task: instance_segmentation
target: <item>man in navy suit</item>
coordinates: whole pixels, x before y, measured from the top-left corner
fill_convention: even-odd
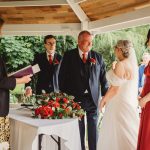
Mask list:
[[[96,150],[97,140],[97,128],[98,112],[98,108],[99,100],[100,96],[104,96],[108,88],[108,85],[106,79],[105,65],[103,61],[102,56],[96,52],[91,50],[92,46],[92,36],[90,32],[86,31],[81,31],[78,37],[78,47],[65,53],[62,62],[60,69],[59,78],[60,89],[61,91],[74,96],[76,102],[80,102],[81,106],[86,112],[87,117],[88,139],[89,150]],[[82,150],[85,150],[85,126],[84,119],[83,117],[79,124]],[[100,86],[101,88],[101,93],[100,90]]]
[[[61,62],[62,56],[57,53],[56,52],[56,40],[54,36],[52,35],[46,35],[44,39],[45,52],[41,53],[36,55],[33,62],[33,66],[34,64],[38,64],[40,68],[40,72],[37,75],[37,82],[35,84],[35,88],[36,88],[35,92],[37,95],[42,94],[42,91],[45,91],[47,93],[53,92],[57,92],[59,91],[58,80],[58,74]],[[31,93],[30,90],[27,92]]]
[[[8,125],[6,123],[7,118],[6,116],[8,115],[9,109],[9,90],[13,90],[15,88],[16,84],[28,83],[31,79],[30,78],[30,74],[29,76],[25,76],[21,78],[16,78],[16,79],[12,77],[7,77],[7,73],[5,64],[1,56],[0,57],[0,143],[6,141],[10,137],[6,137],[8,134],[5,133],[6,129],[5,131],[5,126],[7,127]],[[3,19],[0,18],[0,36],[1,34],[1,29],[4,23]]]

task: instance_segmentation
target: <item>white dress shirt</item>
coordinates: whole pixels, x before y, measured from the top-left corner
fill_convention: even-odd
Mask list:
[[[83,53],[84,55],[85,54],[86,60],[88,57],[88,52],[85,52],[85,53],[84,52],[79,49],[81,48],[78,48],[80,57],[82,60],[83,57]]]
[[[53,61],[55,52],[49,53],[46,51],[47,57],[48,62],[49,60],[49,55],[52,55],[52,59]]]

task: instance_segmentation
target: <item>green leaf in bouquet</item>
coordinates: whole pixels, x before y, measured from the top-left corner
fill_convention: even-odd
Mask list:
[[[76,97],[73,96],[68,96],[69,100],[72,100]]]
[[[41,100],[37,100],[36,102],[39,106],[40,104],[41,106],[42,102]]]

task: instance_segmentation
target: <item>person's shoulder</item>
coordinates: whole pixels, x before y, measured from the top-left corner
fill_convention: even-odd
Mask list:
[[[76,47],[75,49],[73,49],[66,51],[64,55],[66,56],[70,56],[75,54],[78,50]]]
[[[60,54],[56,53],[56,57],[59,61],[60,59],[61,61],[62,57]]]
[[[100,58],[102,58],[102,56],[99,52],[92,50],[91,51],[91,55],[95,55],[95,57]]]
[[[124,78],[125,72],[125,70],[123,62],[117,62],[115,66],[114,73],[120,78]]]
[[[44,52],[40,53],[37,53],[33,56],[36,58],[40,58],[46,55],[46,53]]]
[[[99,63],[99,64],[103,64],[104,62],[103,56],[98,52],[91,50],[91,57],[95,58]]]

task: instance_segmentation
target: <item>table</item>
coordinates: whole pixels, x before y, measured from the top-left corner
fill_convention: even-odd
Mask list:
[[[81,150],[80,136],[79,132],[78,119],[59,119],[55,120],[41,119],[35,119],[31,117],[32,113],[31,111],[27,110],[22,110],[12,109],[14,110],[10,110],[9,119],[10,117],[10,142],[11,150],[38,150],[38,139],[40,135],[44,135],[42,141],[42,150],[58,150],[58,147],[56,143],[49,135],[53,135],[56,139],[61,138],[61,150]]]

